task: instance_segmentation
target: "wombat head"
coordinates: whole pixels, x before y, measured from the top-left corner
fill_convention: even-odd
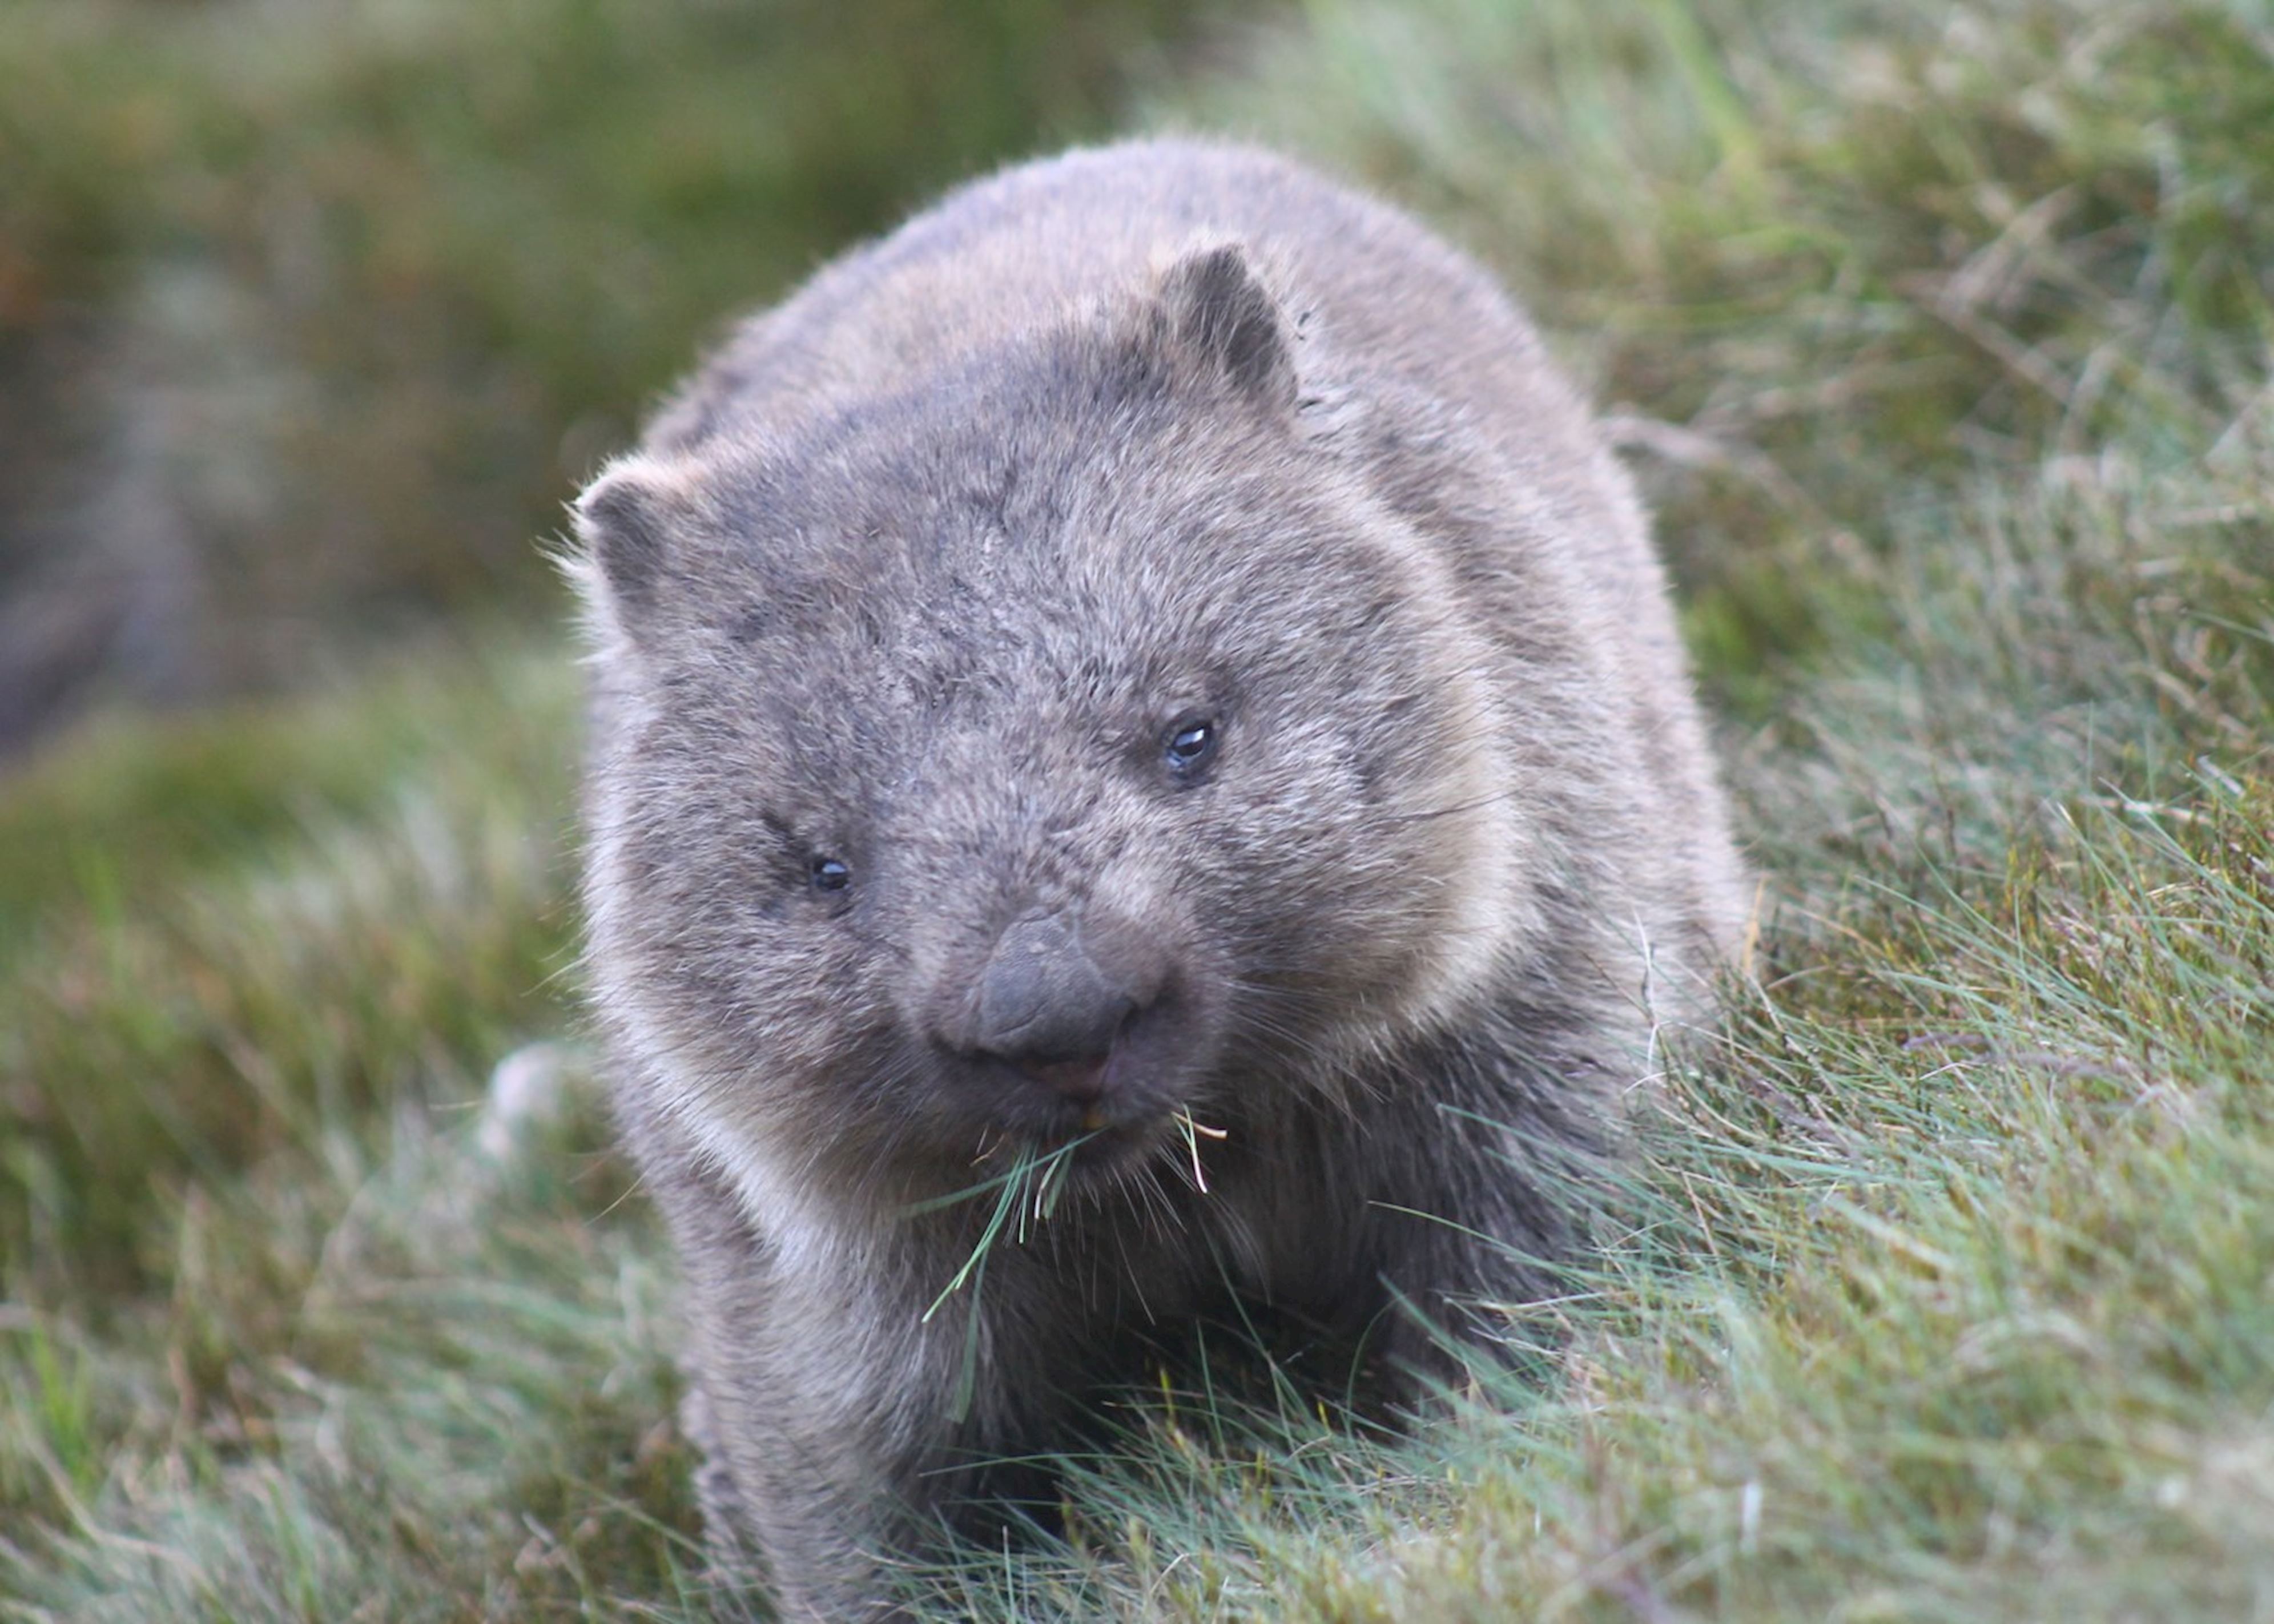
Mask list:
[[[724,432],[667,459],[636,454],[610,468],[579,502],[580,580],[595,631],[605,712],[594,762],[590,900],[603,1005],[680,1112],[727,1155],[899,1183],[968,1182],[971,1162],[1007,1139],[1049,1147],[1088,1134],[1079,1163],[1111,1169],[1160,1147],[1174,1111],[1231,1124],[1341,1086],[1354,1058],[1412,1021],[1452,1017],[1500,948],[1510,866],[1518,854],[1483,654],[1440,560],[1377,501],[1316,422],[1317,357],[1236,245],[1197,248],[1148,284],[774,433]]]

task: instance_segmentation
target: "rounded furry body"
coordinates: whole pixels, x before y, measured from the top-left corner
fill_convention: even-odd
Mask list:
[[[688,1410],[714,1548],[764,1571],[790,1616],[834,1618],[888,1608],[890,1566],[966,1498],[986,1459],[1046,1450],[1148,1335],[1243,1302],[1284,1312],[1379,1372],[1393,1404],[1419,1396],[1577,1244],[1584,1169],[1615,1137],[1618,1094],[1646,1075],[1658,1028],[1698,1013],[1742,919],[1740,873],[1646,523],[1629,481],[1528,324],[1484,273],[1405,217],[1262,152],[1166,140],[1072,153],[968,185],[747,323],[578,503],[595,702],[588,786],[590,959],[624,1136],[673,1231],[686,1271]],[[1043,1157],[1048,1216],[983,1244],[997,1195],[973,1189]]]

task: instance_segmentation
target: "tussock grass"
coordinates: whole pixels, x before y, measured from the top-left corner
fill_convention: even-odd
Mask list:
[[[1067,1538],[935,1575],[939,1616],[1171,1619],[2274,1619],[2274,285],[2273,33],[2249,5],[1973,0],[1959,6],[1320,1],[1162,115],[1268,135],[1404,194],[1501,265],[1615,410],[1657,500],[1764,884],[1760,947],[1715,1031],[1691,1035],[1651,1093],[1619,1229],[1573,1297],[1512,1325],[1549,1376],[1479,1392],[1441,1425],[1404,1442],[1342,1426],[1297,1385],[1128,1395],[1118,1448],[1069,1462]],[[37,939],[0,957],[0,1086],[11,1107],[0,1167],[0,1592],[19,1617],[706,1617],[670,1402],[668,1281],[660,1243],[574,1083],[568,1113],[503,1158],[481,1150],[480,1079],[508,1050],[569,1025],[551,989],[568,949],[558,840],[573,714],[563,662],[538,653],[311,705],[205,735],[122,733],[8,788],[0,820],[59,859],[0,864],[0,899]],[[207,749],[229,795],[288,807],[250,840],[170,833]]]
[[[15,1126],[0,1184],[0,1229],[11,1293],[69,1281],[84,1289],[131,1288],[162,1277],[176,1265],[174,1240],[151,1241],[144,1223],[169,1175],[195,1174],[209,1194],[278,1148],[320,1160],[333,1137],[385,1127],[387,1107],[472,1091],[503,1042],[561,1019],[544,989],[570,951],[562,885],[574,678],[552,650],[459,668],[448,689],[416,672],[376,680],[368,692],[274,713],[133,724],[95,734],[11,787],[11,879],[24,898],[0,990],[0,1069]],[[175,804],[186,785],[212,783],[219,802],[260,802],[268,843],[203,836]]]

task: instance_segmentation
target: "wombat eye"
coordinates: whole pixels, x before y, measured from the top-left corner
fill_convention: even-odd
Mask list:
[[[809,872],[809,883],[815,891],[832,892],[843,890],[849,883],[851,876],[849,867],[840,860],[831,856],[815,856],[810,861]]]
[[[1181,774],[1193,773],[1212,757],[1216,750],[1219,729],[1214,718],[1203,717],[1186,717],[1171,725],[1164,736],[1163,749],[1170,768]]]

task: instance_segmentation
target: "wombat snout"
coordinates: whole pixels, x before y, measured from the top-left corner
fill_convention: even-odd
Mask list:
[[[968,1019],[961,1031],[949,1035],[949,1046],[973,1056],[1000,1062],[1078,1104],[1093,1104],[1109,1086],[1109,1064],[1118,1036],[1161,1000],[1166,965],[1127,929],[1085,929],[1085,909],[1073,903],[1052,913],[1023,915],[1005,929],[995,943],[966,1002]]]

